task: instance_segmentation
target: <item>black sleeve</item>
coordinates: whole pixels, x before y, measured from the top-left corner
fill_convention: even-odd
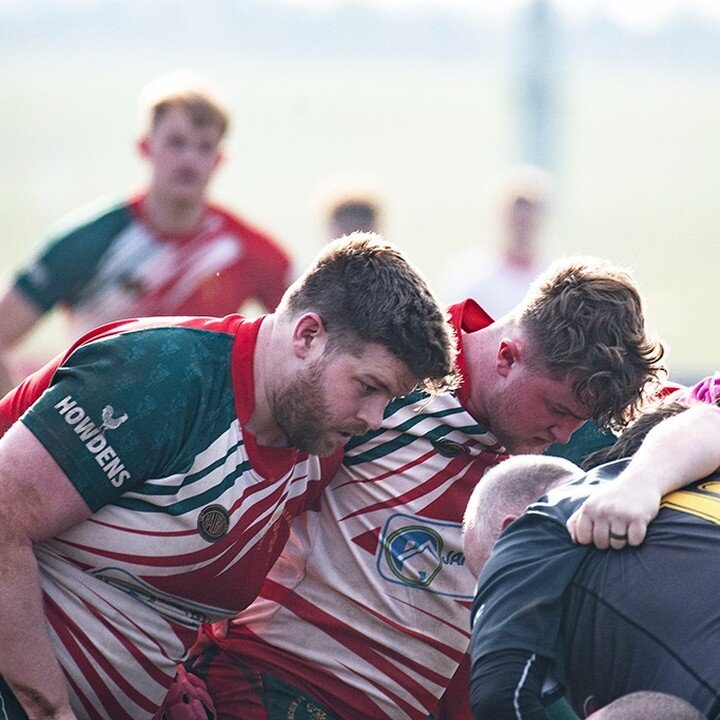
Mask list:
[[[549,507],[543,512],[529,510],[509,526],[497,542],[490,558],[481,572],[473,608],[473,620],[472,657],[474,662],[491,653],[503,650],[523,650],[549,658],[559,665],[553,672],[562,683],[562,619],[564,594],[588,551],[588,547],[574,544],[565,526],[548,515],[555,508]]]
[[[526,651],[514,650],[506,650],[489,654],[474,663],[472,668],[471,683],[471,702],[474,720],[547,720],[548,718],[541,701],[541,688],[550,663],[548,659]]]

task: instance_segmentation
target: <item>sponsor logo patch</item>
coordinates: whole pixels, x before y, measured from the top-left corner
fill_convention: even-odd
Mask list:
[[[205,507],[199,514],[197,524],[198,531],[204,540],[212,543],[217,542],[226,536],[229,530],[230,524],[230,519],[227,510],[221,505],[215,504]]]
[[[101,415],[102,419],[102,423],[100,427],[100,432],[103,433],[107,430],[115,430],[128,419],[128,415],[124,413],[116,417],[113,417],[114,413],[114,408],[108,404],[102,411]]]
[[[465,564],[465,559],[462,549],[461,523],[434,521],[422,517],[400,514],[395,514],[387,520],[381,533],[376,562],[379,573],[386,581],[457,598],[471,600],[474,594],[475,579]]]
[[[111,405],[106,406],[102,412],[102,423],[98,426],[88,416],[86,411],[69,395],[54,405],[55,408],[66,423],[70,425],[85,447],[94,457],[114,487],[119,487],[132,476],[104,435],[106,431],[115,429],[127,420],[128,416],[124,413],[114,418],[114,411]]]

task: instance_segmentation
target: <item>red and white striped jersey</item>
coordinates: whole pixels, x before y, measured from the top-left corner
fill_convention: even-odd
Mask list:
[[[262,448],[243,427],[254,407],[253,354],[260,320],[250,323],[235,315],[220,319],[200,318],[156,319],[115,324],[95,331],[78,342],[70,352],[30,378],[0,403],[0,415],[7,427],[17,416],[45,446],[93,511],[90,518],[36,547],[46,613],[56,651],[70,687],[73,707],[78,717],[129,720],[152,717],[162,701],[187,644],[193,643],[200,623],[233,616],[256,596],[265,576],[286,540],[293,517],[314,500],[339,464],[339,457],[322,460],[291,448]]]
[[[390,403],[382,429],[348,444],[342,467],[311,512],[295,519],[287,545],[264,583],[260,597],[233,622],[227,639],[217,644],[238,655],[252,668],[276,674],[312,695],[344,720],[424,720],[435,707],[466,657],[470,639],[470,610],[476,579],[465,564],[461,534],[462,516],[472,490],[488,467],[507,457],[497,441],[465,408],[470,389],[461,349],[460,359],[465,381],[458,393],[429,398],[415,395]],[[452,308],[456,329],[471,332],[492,322],[472,301]]]

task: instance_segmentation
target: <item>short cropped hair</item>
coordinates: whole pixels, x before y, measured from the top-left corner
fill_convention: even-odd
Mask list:
[[[519,205],[531,205],[535,207],[545,207],[552,196],[553,182],[551,176],[540,167],[531,165],[520,165],[512,168],[505,178],[501,186],[502,203],[507,210]]]
[[[675,696],[660,692],[652,691],[637,691],[621,697],[590,716],[599,720],[705,720],[706,716],[685,700]]]
[[[601,427],[622,428],[650,393],[651,389],[665,371],[660,362],[664,354],[663,345],[647,335],[641,298],[635,282],[627,271],[597,258],[579,257],[557,261],[533,283],[519,311],[518,323],[529,335],[538,359],[538,370],[548,372],[557,379],[572,378],[574,397],[589,410],[590,417]]]
[[[519,510],[534,502],[553,488],[579,478],[582,474],[581,469],[565,458],[537,455],[517,455],[503,461],[489,470],[474,488],[464,514],[463,532],[468,533],[478,524],[486,520],[491,522],[497,517],[499,508],[515,508]],[[502,514],[509,514],[505,510]]]
[[[526,507],[559,485],[565,484],[582,476],[580,468],[564,458],[535,455],[517,455],[509,458],[489,470],[477,484],[470,497],[463,517],[463,534],[465,558],[471,572],[479,573],[492,545],[500,534],[503,519],[507,516],[520,516]]]
[[[446,316],[418,270],[411,265],[398,248],[384,241],[381,236],[373,233],[355,233],[326,245],[306,272],[289,288],[277,310],[294,315],[304,312],[315,312],[321,317],[328,335],[328,351],[338,349],[359,355],[367,343],[376,343],[384,347],[408,366],[423,390],[435,392],[456,387],[459,380],[455,368],[456,340]]]
[[[214,126],[218,128],[221,138],[225,136],[229,128],[230,120],[229,112],[217,94],[211,90],[205,81],[187,70],[179,70],[154,80],[143,91],[142,100],[143,110],[145,114],[145,126],[147,131],[153,130],[170,108],[181,107],[187,112],[193,125],[200,128]]]

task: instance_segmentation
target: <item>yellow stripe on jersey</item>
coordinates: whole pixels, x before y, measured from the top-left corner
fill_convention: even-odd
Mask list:
[[[672,492],[664,496],[661,506],[697,516],[720,525],[720,482],[714,481],[699,485],[696,489],[689,489]]]

